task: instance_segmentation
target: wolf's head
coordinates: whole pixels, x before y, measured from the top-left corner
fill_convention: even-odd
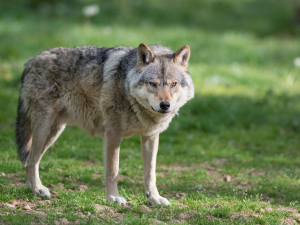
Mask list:
[[[155,114],[160,115],[172,113],[172,114],[176,113],[182,105],[183,105],[194,96],[194,88],[192,78],[187,70],[188,66],[188,62],[190,55],[190,48],[188,44],[184,46],[176,52],[174,52],[169,48],[161,46],[151,46],[149,47],[143,43],[139,45],[137,52],[137,64],[134,72],[130,74],[130,93],[137,101],[147,109]]]

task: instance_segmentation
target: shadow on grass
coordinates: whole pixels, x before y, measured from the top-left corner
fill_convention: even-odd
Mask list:
[[[267,127],[274,130],[283,128],[282,132],[298,135],[300,122],[299,116],[300,108],[299,102],[300,95],[275,94],[271,91],[267,91],[264,97],[253,98],[246,96],[226,96],[206,95],[198,96],[185,105],[181,110],[180,118],[181,122],[181,129],[188,130],[193,130],[208,133],[216,134],[225,129],[229,130],[238,129],[247,131],[261,127]]]
[[[249,167],[254,166],[260,168],[266,167],[279,169],[282,167],[291,168],[299,165],[296,159],[300,156],[299,127],[300,123],[299,116],[300,106],[298,103],[300,99],[299,95],[273,94],[272,92],[267,92],[264,97],[252,98],[245,96],[226,96],[206,95],[198,96],[185,105],[181,110],[179,118],[175,118],[172,122],[168,130],[161,135],[160,144],[164,150],[160,150],[159,154],[171,164],[173,159],[169,160],[169,156],[174,156],[176,163],[184,162],[193,163],[201,162],[209,160],[213,158],[232,158],[230,159],[243,167]],[[243,160],[249,160],[249,162]]]

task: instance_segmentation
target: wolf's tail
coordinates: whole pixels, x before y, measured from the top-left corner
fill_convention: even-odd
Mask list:
[[[26,114],[26,110],[25,110],[23,101],[21,93],[19,99],[18,112],[15,135],[16,140],[17,150],[19,158],[26,167],[26,163],[30,153],[32,145],[32,138],[31,121]],[[24,73],[23,74],[22,78],[22,82],[23,84]]]

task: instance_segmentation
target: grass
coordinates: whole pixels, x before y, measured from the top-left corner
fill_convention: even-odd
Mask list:
[[[277,224],[283,221],[297,221],[299,214],[295,211],[300,210],[299,178],[300,140],[299,98],[300,94],[300,67],[294,67],[293,60],[300,55],[300,40],[297,30],[300,26],[290,22],[293,17],[292,0],[282,4],[277,1],[252,1],[201,1],[203,4],[193,23],[193,17],[188,17],[188,9],[197,10],[192,1],[180,9],[176,0],[169,11],[164,10],[168,5],[157,1],[137,6],[140,14],[133,16],[128,6],[124,6],[124,19],[116,18],[109,24],[109,19],[121,6],[105,3],[101,9],[105,12],[87,23],[77,14],[43,16],[35,10],[35,4],[21,9],[11,8],[8,2],[0,20],[0,171],[6,175],[0,177],[0,223],[29,224],[33,221],[50,224],[60,218],[67,218],[69,222],[96,224],[102,223],[145,224],[163,222],[172,224],[177,222],[195,224]],[[144,193],[140,138],[136,135],[121,144],[119,192],[131,202],[129,206],[123,207],[104,201],[106,192],[103,183],[103,142],[101,138],[91,138],[88,134],[76,127],[68,127],[54,145],[47,151],[40,164],[40,177],[45,186],[56,185],[51,190],[54,196],[48,201],[36,197],[25,186],[25,171],[17,157],[14,141],[14,133],[21,74],[26,60],[45,49],[59,46],[70,47],[84,45],[99,45],[108,47],[117,45],[136,46],[141,42],[167,45],[176,50],[187,43],[191,46],[192,54],[188,68],[194,79],[196,96],[181,109],[180,116],[174,119],[167,131],[161,134],[157,165],[157,182],[160,193],[168,198],[173,205],[169,207],[149,207]],[[226,19],[222,20],[222,15],[234,15],[239,18],[233,25]],[[108,206],[102,213],[94,209],[94,204]],[[20,203],[13,208],[6,208],[2,203],[13,203],[14,200]],[[149,5],[153,13],[147,16],[142,14]],[[22,208],[25,203],[32,207],[31,214]],[[79,184],[87,185],[89,190],[79,191]],[[231,181],[226,183],[223,179],[226,175],[230,175]],[[77,12],[81,3],[77,2],[73,8]],[[46,216],[37,216],[36,211],[45,212]],[[264,29],[266,22],[273,29]],[[136,19],[140,19],[144,23],[136,24]],[[163,22],[164,12],[169,17]]]

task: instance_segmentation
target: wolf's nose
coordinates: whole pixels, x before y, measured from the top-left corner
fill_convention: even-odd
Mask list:
[[[170,108],[170,103],[167,101],[162,102],[160,104],[160,108],[164,110],[166,110]]]

